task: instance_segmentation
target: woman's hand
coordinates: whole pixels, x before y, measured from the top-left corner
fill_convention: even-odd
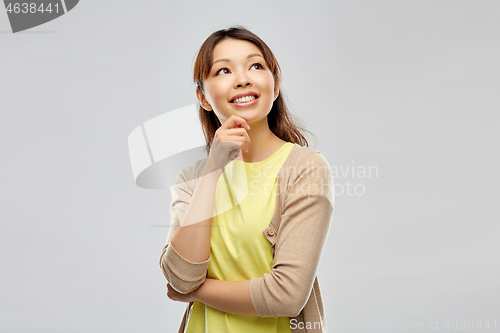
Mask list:
[[[228,162],[233,160],[240,155],[240,150],[248,151],[248,147],[251,141],[247,132],[250,128],[247,122],[244,118],[234,115],[232,115],[219,127],[215,133],[210,152],[214,165],[215,170],[225,167]]]
[[[167,283],[167,295],[170,299],[174,301],[185,302],[190,302],[195,301],[195,300],[193,296],[193,292],[191,292],[187,294],[183,294],[179,293],[173,289],[169,283]]]

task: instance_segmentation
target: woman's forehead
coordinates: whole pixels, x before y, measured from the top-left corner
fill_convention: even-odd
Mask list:
[[[251,55],[257,54],[263,56],[260,50],[254,43],[244,40],[240,40],[228,38],[220,42],[214,47],[212,59],[212,65],[217,62],[230,62],[240,60],[246,60]]]

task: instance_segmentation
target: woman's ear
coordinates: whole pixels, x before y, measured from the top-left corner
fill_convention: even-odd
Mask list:
[[[279,85],[275,85],[274,92],[274,96],[273,103],[276,100],[279,95]]]
[[[197,98],[199,101],[201,106],[207,111],[212,111],[213,109],[210,104],[206,101],[206,99],[204,95],[199,89],[197,86],[196,91]]]

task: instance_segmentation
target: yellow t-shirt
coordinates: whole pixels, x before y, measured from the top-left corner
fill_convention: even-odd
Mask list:
[[[277,175],[293,147],[293,143],[287,142],[272,155],[263,161],[254,163],[249,163],[235,159],[227,165],[217,184],[211,235],[211,258],[207,273],[207,278],[229,281],[248,280],[261,277],[266,273],[270,273],[273,265],[273,259],[270,242],[266,239],[262,231],[268,226],[272,218],[275,208],[277,184]],[[243,333],[247,332],[256,333],[291,333],[290,317],[266,317],[237,315],[220,311],[196,300],[193,305],[186,331],[188,333]]]

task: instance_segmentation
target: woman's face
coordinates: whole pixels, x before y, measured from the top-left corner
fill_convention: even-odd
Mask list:
[[[222,124],[232,115],[237,115],[245,119],[250,124],[266,119],[274,101],[279,93],[279,87],[275,87],[273,76],[263,57],[262,53],[256,45],[247,41],[228,38],[223,40],[216,45],[213,51],[212,67],[208,76],[203,83],[204,89],[204,95],[197,91],[197,95],[202,107],[206,110],[215,112]],[[234,99],[241,96],[252,96],[249,101]]]

